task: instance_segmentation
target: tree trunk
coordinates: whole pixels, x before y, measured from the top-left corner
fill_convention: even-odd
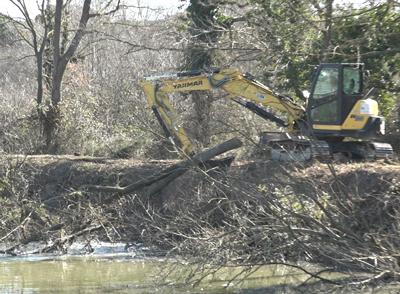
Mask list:
[[[43,133],[44,133],[47,151],[49,153],[54,153],[56,152],[58,147],[56,143],[55,145],[54,135],[57,129],[59,118],[60,116],[59,109],[51,103],[48,109],[42,118],[43,120]]]
[[[52,79],[52,83],[51,102],[43,123],[44,129],[44,134],[46,138],[46,147],[51,153],[56,152],[58,147],[54,139],[58,126],[60,113],[58,107],[58,105],[61,100],[61,89],[62,79],[68,63],[69,61],[75,53],[85,32],[88,20],[92,17],[97,16],[94,14],[90,14],[91,0],[86,0],[84,1],[82,13],[78,29],[67,51],[62,56],[60,50],[61,30],[62,12],[63,0],[57,0],[56,4],[54,26],[54,55],[53,59],[54,65]]]
[[[37,105],[39,105],[42,103],[43,95],[43,68],[42,66],[43,62],[42,58],[43,60],[42,52],[39,51],[36,56],[38,76],[37,79],[37,87],[38,85],[37,94]]]
[[[322,31],[323,35],[323,39],[321,53],[320,63],[323,63],[327,61],[328,57],[329,49],[331,41],[332,24],[333,8],[333,4],[334,0],[326,0],[325,4],[326,4],[323,15],[325,17],[324,24],[324,28]]]
[[[194,105],[195,115],[195,126],[194,130],[196,139],[202,146],[206,148],[210,145],[211,141],[210,134],[210,115],[212,106],[212,102],[210,100],[208,96],[210,91],[193,91],[191,94]]]
[[[191,160],[181,162],[170,167],[153,176],[146,179],[135,182],[125,187],[90,185],[84,185],[79,188],[79,190],[86,191],[97,191],[118,193],[109,197],[105,202],[109,203],[117,199],[121,196],[135,191],[144,187],[153,185],[147,193],[147,197],[149,197],[162,189],[175,179],[185,173],[190,168],[197,165],[202,166],[208,161],[214,157],[230,150],[238,148],[242,146],[242,142],[237,138],[233,138],[215,147],[199,153],[194,156]]]

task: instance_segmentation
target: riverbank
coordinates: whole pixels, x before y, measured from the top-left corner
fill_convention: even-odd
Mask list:
[[[192,271],[197,274],[186,278],[195,284],[201,272],[210,274],[222,266],[242,266],[249,268],[258,265],[299,263],[305,261],[322,265],[325,272],[365,272],[363,279],[354,278],[354,282],[361,285],[383,281],[397,281],[398,253],[399,241],[397,235],[400,207],[399,195],[400,167],[397,163],[386,162],[339,164],[315,162],[306,165],[270,162],[234,162],[227,172],[191,168],[160,191],[148,197],[148,186],[124,195],[100,191],[90,193],[79,189],[84,185],[123,187],[152,176],[176,163],[176,161],[159,161],[143,162],[135,160],[65,156],[29,156],[25,157],[2,157],[1,241],[24,246],[32,242],[42,242],[46,246],[36,253],[52,252],[65,253],[72,244],[78,242],[90,250],[92,242],[139,242],[153,251],[171,258],[178,255],[177,262],[183,259],[187,264],[186,274]],[[3,255],[19,256],[18,245],[3,249]],[[310,273],[317,281],[330,282],[317,273]]]

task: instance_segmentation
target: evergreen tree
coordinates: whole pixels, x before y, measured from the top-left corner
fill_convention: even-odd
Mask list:
[[[187,9],[187,30],[189,38],[189,42],[185,51],[185,59],[182,68],[188,70],[194,70],[211,67],[217,65],[214,59],[216,54],[214,45],[217,41],[219,36],[218,27],[215,21],[218,10],[218,6],[211,0],[191,0]],[[210,144],[210,117],[213,99],[212,93],[208,91],[195,91],[190,95],[194,104],[195,116],[193,131],[194,136],[200,144],[206,147]]]
[[[213,64],[213,58],[214,44],[218,38],[218,30],[215,23],[215,17],[218,11],[217,5],[213,4],[211,0],[190,0],[190,3],[187,9],[187,15],[189,24],[188,26],[188,30],[190,37],[190,42],[186,50],[184,68],[192,70],[209,67]]]

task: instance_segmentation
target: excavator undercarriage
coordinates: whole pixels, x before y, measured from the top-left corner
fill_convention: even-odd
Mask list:
[[[353,141],[331,140],[322,140],[300,135],[285,133],[262,132],[260,135],[260,148],[271,151],[271,157],[273,160],[290,161],[306,161],[314,158],[322,160],[333,157],[339,156],[348,160],[368,160],[393,159],[393,149],[391,145],[387,143],[360,141]]]

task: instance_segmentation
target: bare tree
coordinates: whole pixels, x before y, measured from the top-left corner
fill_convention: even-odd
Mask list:
[[[95,12],[91,11],[91,0],[85,0],[82,5],[82,9],[81,16],[73,37],[67,48],[62,52],[61,47],[63,14],[72,3],[72,1],[57,0],[55,8],[54,17],[47,15],[50,2],[42,0],[39,6],[40,16],[42,20],[42,26],[38,27],[27,8],[25,1],[15,0],[8,0],[19,9],[23,16],[23,21],[14,20],[14,23],[24,41],[33,49],[36,60],[37,68],[37,100],[39,115],[41,119],[47,147],[49,149],[54,142],[54,132],[56,131],[59,118],[59,114],[58,105],[61,100],[61,87],[62,81],[67,65],[71,60],[75,54],[80,44],[83,37],[87,32],[88,21],[92,18],[112,15],[120,9],[120,0],[110,1],[107,2]],[[43,55],[51,32],[53,39],[53,67],[51,81],[51,88],[49,91],[50,98],[47,107],[42,107],[44,91],[43,83],[44,79],[43,70],[44,66]]]

